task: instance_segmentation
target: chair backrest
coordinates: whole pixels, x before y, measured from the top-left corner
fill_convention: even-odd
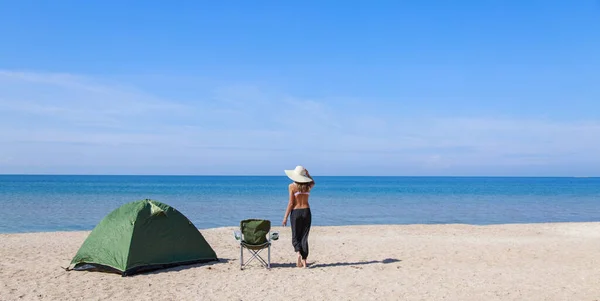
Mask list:
[[[240,228],[243,235],[243,241],[248,244],[256,245],[265,244],[268,240],[267,236],[270,230],[271,224],[270,220],[251,219],[247,219],[240,222]]]

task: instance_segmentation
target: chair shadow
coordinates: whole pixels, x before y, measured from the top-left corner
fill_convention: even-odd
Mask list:
[[[366,261],[352,262],[348,262],[326,263],[314,263],[309,265],[308,268],[324,268],[328,267],[347,266],[356,266],[374,264],[388,264],[392,263],[401,262],[402,260],[390,258],[385,258],[387,259],[379,260]],[[294,265],[292,264],[292,266],[296,266]]]

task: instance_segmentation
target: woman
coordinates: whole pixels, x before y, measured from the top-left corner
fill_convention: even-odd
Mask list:
[[[282,224],[285,228],[288,220],[288,216],[290,217],[292,232],[292,244],[297,254],[297,267],[308,267],[306,262],[309,251],[308,242],[308,237],[311,225],[311,213],[308,200],[310,191],[315,183],[307,170],[303,166],[298,166],[293,170],[285,170],[286,175],[294,182],[290,184],[288,188],[289,192],[289,201]]]

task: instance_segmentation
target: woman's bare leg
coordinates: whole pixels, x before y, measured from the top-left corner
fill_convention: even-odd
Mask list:
[[[296,252],[297,254],[297,267],[302,267],[302,258],[300,252]]]

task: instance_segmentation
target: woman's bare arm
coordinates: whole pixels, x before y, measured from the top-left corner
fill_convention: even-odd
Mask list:
[[[285,227],[287,223],[288,216],[289,216],[294,205],[295,200],[294,193],[292,188],[292,184],[288,187],[289,193],[289,200],[284,217],[282,224]]]

